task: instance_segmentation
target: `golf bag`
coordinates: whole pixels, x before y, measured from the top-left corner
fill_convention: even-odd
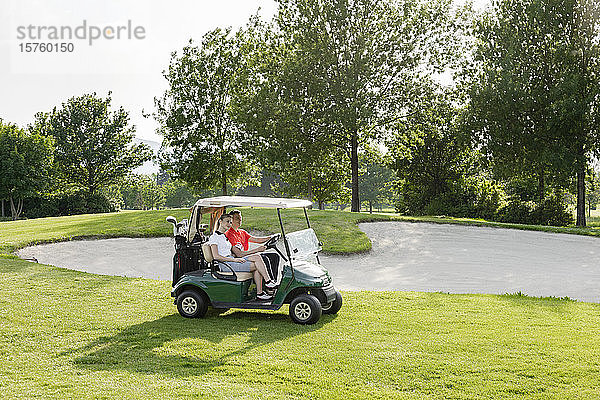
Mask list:
[[[183,275],[189,272],[201,269],[205,263],[204,259],[200,255],[200,248],[197,246],[188,246],[185,237],[181,236],[175,236],[176,247],[175,245],[176,251],[173,259],[172,284],[173,287]]]

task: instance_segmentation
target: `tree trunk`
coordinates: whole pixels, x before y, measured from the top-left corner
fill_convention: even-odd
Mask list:
[[[584,164],[577,173],[577,215],[576,226],[581,227],[586,227],[585,202],[585,177],[586,173]]]
[[[313,201],[313,192],[312,177],[312,173],[309,169],[308,182],[307,184],[308,186],[307,190],[308,194],[308,199],[311,201]]]
[[[221,174],[222,174],[221,178],[222,188],[222,192],[223,196],[227,196],[227,175],[226,166],[224,165],[222,165],[222,170]]]
[[[23,203],[23,199],[19,200],[17,205],[15,206],[13,198],[11,194],[9,197],[11,210],[12,218],[13,221],[17,220],[22,211]]]
[[[5,217],[5,212],[4,199],[1,200],[2,217]]]
[[[538,193],[540,205],[544,200],[545,198],[545,178],[544,171],[543,167],[541,167],[539,172],[538,179]]]
[[[352,195],[351,204],[351,212],[360,212],[359,184],[359,174],[358,151],[358,142],[357,133],[356,131],[352,133],[351,144],[351,185],[351,191]]]
[[[373,212],[372,200],[369,200],[369,213],[372,214]]]
[[[319,201],[318,204],[319,204],[319,208],[320,210],[324,210],[324,203],[323,201]]]

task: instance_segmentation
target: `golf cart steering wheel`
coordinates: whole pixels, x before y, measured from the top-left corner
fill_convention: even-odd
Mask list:
[[[276,247],[275,246],[275,244],[281,237],[281,235],[280,234],[276,234],[263,244],[267,249]]]

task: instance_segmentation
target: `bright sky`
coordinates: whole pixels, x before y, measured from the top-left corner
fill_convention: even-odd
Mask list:
[[[203,34],[215,28],[231,26],[235,29],[246,24],[250,16],[261,8],[260,14],[269,20],[276,11],[276,2],[271,0],[229,0],[211,1],[189,0],[105,0],[99,1],[83,0],[0,0],[0,119],[23,126],[33,121],[35,112],[49,111],[71,97],[95,91],[104,98],[112,90],[113,106],[122,106],[129,111],[132,123],[136,125],[138,137],[161,142],[161,138],[154,133],[156,124],[152,118],[143,118],[141,111],[150,112],[154,110],[154,97],[160,96],[167,87],[161,72],[168,67],[171,53],[184,47],[191,38],[199,42]],[[37,37],[37,26],[48,26],[41,31],[46,43],[74,43],[73,53],[22,53],[20,45],[29,42],[41,42]],[[89,45],[89,36],[98,34],[92,27],[106,31],[107,37],[116,36],[120,26],[127,26],[129,20],[132,25],[131,33],[138,26],[143,27],[143,39],[128,39],[126,29],[120,29],[121,38],[95,40]],[[75,35],[83,36],[84,29],[76,30],[86,20],[86,39],[49,40],[51,27],[56,27],[60,36],[62,26],[69,26]],[[34,39],[29,38],[28,25],[35,25],[32,31]],[[19,40],[19,32],[25,33],[26,37]],[[65,28],[63,32],[65,36],[69,33]]]
[[[0,118],[24,127],[33,121],[35,112],[49,111],[71,97],[96,91],[103,98],[112,90],[113,106],[122,106],[129,111],[132,123],[137,126],[137,137],[160,142],[162,138],[155,134],[156,124],[152,118],[143,118],[142,114],[154,111],[154,97],[160,96],[167,87],[161,72],[168,66],[171,52],[180,50],[191,38],[199,43],[203,34],[217,27],[231,26],[235,29],[245,24],[259,8],[262,19],[270,19],[276,10],[275,0],[226,0],[214,1],[192,0],[15,0],[0,0]],[[73,43],[73,52],[43,52],[26,52],[26,43],[41,42],[57,45]],[[489,0],[475,0],[481,5]]]

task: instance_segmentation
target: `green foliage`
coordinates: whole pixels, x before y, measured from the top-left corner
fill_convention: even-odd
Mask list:
[[[115,208],[105,196],[99,193],[91,194],[86,191],[62,194],[45,194],[44,196],[25,199],[25,209],[24,216],[28,218],[36,218],[62,216],[80,214],[101,213],[114,212]]]
[[[592,210],[597,208],[597,204],[600,203],[600,176],[598,171],[591,171],[587,173],[586,195],[586,199],[588,206],[588,213]]]
[[[179,180],[172,180],[168,174],[147,176],[149,175],[130,174],[118,184],[110,186],[103,191],[106,196],[117,209],[158,209],[163,207],[172,208],[189,207],[197,200],[198,196],[186,183]],[[159,180],[163,180],[161,184],[158,183]]]
[[[508,197],[516,199],[525,202],[539,202],[540,195],[536,176],[531,174],[521,174],[502,181],[502,185]],[[548,191],[546,185],[544,192],[544,198]]]
[[[10,206],[13,221],[19,217],[23,209],[23,199],[28,196],[35,195],[47,185],[48,175],[54,151],[52,139],[33,133],[29,133],[11,124],[4,124],[0,119],[0,198],[7,199]]]
[[[396,206],[399,211],[406,214],[419,215],[447,215],[457,217],[482,218],[494,220],[504,194],[501,188],[492,181],[479,177],[468,177],[448,186],[446,191],[437,194],[431,197],[424,197],[419,188],[406,183],[401,188],[403,195]]]
[[[140,175],[134,174],[130,174],[127,178],[122,181],[118,189],[123,201],[123,208],[128,209],[140,209],[145,210],[154,208],[159,209],[165,205],[165,193],[164,186],[159,186],[156,182],[155,176]]]
[[[498,210],[498,221],[502,222],[506,222],[524,224],[535,224],[533,216],[533,211],[536,205],[532,202],[525,202],[515,199],[513,199]]]
[[[600,32],[600,3],[594,0],[502,0],[494,3],[492,7],[477,23],[475,30],[474,64],[465,69],[470,77],[466,83],[469,96],[469,107],[466,118],[475,137],[487,155],[492,159],[495,173],[504,178],[534,174],[537,178],[538,202],[544,199],[547,186],[560,189],[569,186],[571,176],[577,175],[578,211],[577,225],[585,226],[584,201],[586,168],[600,149],[599,120],[597,115],[600,87],[600,44],[597,39]]]
[[[37,113],[35,124],[31,127],[32,131],[54,139],[56,148],[55,155],[57,177],[64,184],[74,184],[77,189],[85,189],[92,195],[100,189],[113,183],[152,157],[151,149],[143,144],[132,145],[134,134],[134,128],[129,126],[129,115],[122,107],[111,113],[110,106],[111,100],[110,93],[106,99],[98,98],[95,93],[70,98],[59,108],[55,107],[50,113]]]
[[[454,93],[437,90],[435,85],[431,84],[429,96],[414,103],[411,115],[404,121],[398,123],[394,134],[388,141],[390,152],[390,167],[397,173],[400,196],[396,205],[399,212],[417,215],[448,215],[464,217],[493,218],[504,195],[500,187],[481,172],[482,168],[480,155],[461,139],[458,122],[459,111],[454,104]]]
[[[165,201],[164,202],[164,206],[168,208],[173,208],[190,207],[196,202],[197,198],[192,189],[184,182],[177,180],[171,180],[160,187],[164,194]]]
[[[255,132],[268,132],[267,144],[283,144],[274,148],[283,164],[289,161],[288,154],[305,154],[312,160],[303,164],[314,165],[315,160],[326,160],[329,156],[325,149],[337,148],[349,162],[351,183],[352,211],[359,211],[359,149],[372,139],[380,138],[391,123],[402,116],[405,108],[418,95],[421,78],[439,65],[445,45],[453,31],[445,28],[449,21],[449,4],[443,0],[434,2],[354,0],[340,2],[336,0],[281,0],[272,30],[266,29],[265,40],[270,46],[268,51],[259,51],[256,63],[260,74],[256,79],[239,114],[254,117],[245,122]],[[280,138],[278,142],[271,139],[272,136]]]
[[[537,225],[541,225],[564,226],[571,225],[575,222],[572,213],[568,210],[566,205],[559,195],[555,194],[546,198],[545,198],[543,202],[537,206],[534,212],[534,217]]]
[[[279,179],[270,186],[276,192],[283,195],[307,198],[321,205],[344,196],[348,165],[344,153],[334,146],[331,146],[322,123],[323,111],[311,91],[318,90],[315,82],[307,82],[308,65],[305,56],[288,48],[283,36],[279,36],[259,21],[253,20],[244,35],[244,46],[249,49],[249,71],[245,86],[235,98],[233,107],[236,118],[253,137],[254,144],[249,148],[266,173],[276,175]]]
[[[239,45],[239,35],[231,35],[229,30],[216,29],[204,35],[200,46],[195,46],[192,41],[179,53],[173,53],[168,70],[164,75],[170,88],[157,100],[155,117],[160,125],[160,130],[164,137],[161,161],[163,168],[172,172],[175,178],[181,179],[201,190],[220,186],[223,194],[227,194],[228,185],[237,186],[245,181],[251,169],[245,147],[249,140],[231,116],[231,99],[235,94],[245,67],[244,60]]]
[[[331,154],[322,154],[321,158],[308,161],[305,156],[291,157],[279,176],[284,183],[274,183],[272,186],[273,191],[277,194],[294,197],[302,197],[307,198],[318,203],[320,209],[324,209],[324,203],[329,202],[343,200],[347,197],[347,193],[345,185],[348,179],[348,168],[347,163],[343,156],[336,152],[331,152]]]
[[[387,167],[383,156],[379,150],[372,146],[365,146],[364,150],[359,155],[359,180],[360,196],[361,202],[365,201],[369,203],[369,209],[371,212],[373,206],[379,207],[384,204],[393,204],[393,186],[396,177],[393,171]]]
[[[532,201],[526,202],[516,199],[512,200],[498,210],[497,220],[502,222],[535,225],[566,226],[574,223],[573,217],[565,203],[558,194],[554,194],[545,198],[543,202],[537,205]]]

